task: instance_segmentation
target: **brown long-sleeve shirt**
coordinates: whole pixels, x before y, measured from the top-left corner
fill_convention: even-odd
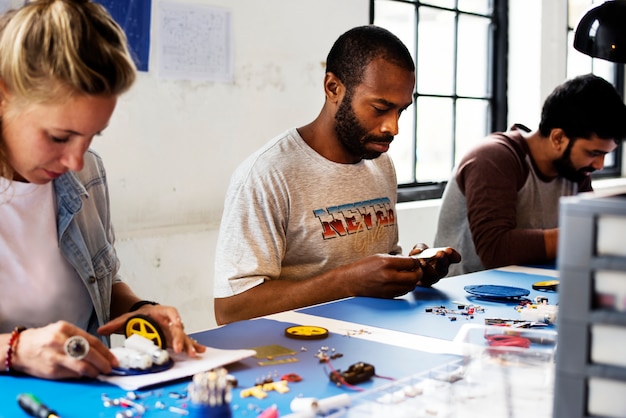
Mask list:
[[[508,132],[491,134],[463,157],[453,174],[443,195],[434,246],[452,246],[460,252],[463,258],[460,264],[451,266],[450,276],[469,272],[515,264],[525,264],[544,263],[549,261],[546,255],[543,230],[558,227],[559,201],[561,197],[591,190],[591,178],[586,178],[578,184],[563,178],[547,179],[537,170],[529,152],[528,146],[520,131],[520,126],[516,125]]]

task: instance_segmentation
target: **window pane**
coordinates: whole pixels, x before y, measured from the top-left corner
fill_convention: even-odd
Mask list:
[[[411,53],[414,59],[415,47],[416,29],[415,6],[411,4],[391,1],[377,1],[375,11],[376,21],[376,25],[386,28],[401,39]]]
[[[416,21],[415,5],[392,1],[375,1],[375,24],[391,31],[403,41],[415,59]],[[393,159],[399,184],[414,183],[415,179],[414,165],[415,145],[414,123],[415,109],[412,105],[399,119],[399,133],[394,139],[389,151],[389,155]]]
[[[441,7],[448,8],[454,8],[455,6],[455,0],[429,0],[427,1],[423,1],[422,4],[424,4]]]
[[[449,98],[441,98],[419,97],[417,101],[417,141],[416,164],[417,181],[422,182],[447,180],[452,167],[453,121],[453,100]]]
[[[395,164],[399,184],[416,184],[447,181],[457,155],[461,155],[471,144],[487,135],[490,125],[492,106],[494,37],[498,34],[494,31],[493,0],[374,0],[374,23],[390,30],[403,40],[412,53],[416,54],[416,102],[411,110],[401,116],[399,132],[389,152]]]
[[[580,52],[573,47],[573,42],[574,32],[569,30],[568,35],[567,73],[567,78],[569,79],[582,74],[593,73],[603,78],[615,85],[615,64],[607,60],[592,58]]]
[[[489,133],[490,121],[490,109],[488,100],[464,99],[459,99],[457,102],[456,116],[457,114],[455,146],[456,144],[455,157],[455,163],[456,165],[466,152],[479,141],[480,141]]]
[[[568,0],[568,24],[570,28],[575,29],[578,23],[585,13],[592,5],[592,0]]]
[[[414,168],[415,142],[414,127],[415,107],[411,106],[402,114],[399,120],[399,132],[394,139],[389,150],[389,154],[393,161],[395,166],[398,184],[415,183],[415,177]]]
[[[573,47],[574,32],[570,31],[568,34],[567,67],[567,78],[569,79],[574,77],[578,75],[586,74],[592,72],[592,58],[580,52]]]
[[[616,64],[606,60],[593,58],[592,61],[593,73],[598,76],[603,78],[611,83],[615,85],[615,68]]]
[[[605,156],[604,165],[605,168],[614,167],[616,163],[615,158],[615,151],[612,151],[612,152],[608,154]]]
[[[459,0],[458,5],[459,10],[469,12],[488,15],[492,13],[492,4],[491,0]]]
[[[429,94],[450,95],[454,93],[454,77],[455,13],[437,10],[425,7],[420,7],[419,12],[418,37],[417,78],[417,91],[421,94]]]
[[[478,17],[467,15],[459,15],[458,44],[458,53],[457,94],[463,96],[471,96],[486,97],[489,93],[489,40],[490,20],[487,18]]]

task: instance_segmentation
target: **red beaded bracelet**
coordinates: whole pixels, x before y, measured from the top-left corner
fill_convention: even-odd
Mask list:
[[[18,341],[21,332],[25,330],[26,328],[22,326],[16,326],[11,333],[8,344],[5,361],[5,371],[10,374],[11,370],[12,362],[12,358],[14,351],[14,345],[16,348]]]

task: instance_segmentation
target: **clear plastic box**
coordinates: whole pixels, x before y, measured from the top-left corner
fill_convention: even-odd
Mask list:
[[[465,324],[455,339],[463,354],[459,359],[450,363],[354,396],[345,416],[351,418],[376,417],[410,418],[433,417],[443,418],[500,417],[514,418],[532,416],[536,418],[552,418],[557,332],[552,330]]]

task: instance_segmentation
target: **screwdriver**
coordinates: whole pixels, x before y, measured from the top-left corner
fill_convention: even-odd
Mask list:
[[[17,400],[20,407],[29,415],[33,417],[42,418],[59,418],[55,411],[51,410],[32,394],[27,393],[23,393],[18,395]]]

